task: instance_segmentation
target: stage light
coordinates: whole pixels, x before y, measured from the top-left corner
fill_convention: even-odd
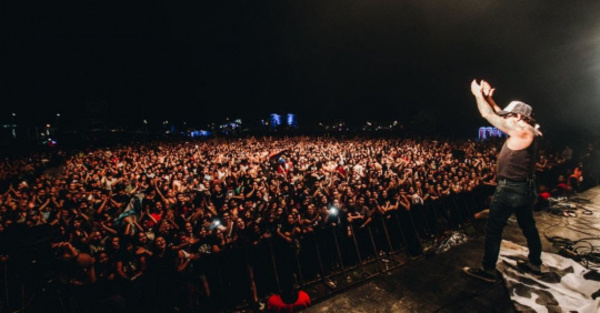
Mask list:
[[[296,119],[295,114],[289,113],[288,113],[286,117],[286,122],[287,126],[293,127],[296,126]]]
[[[281,124],[281,115],[274,113],[270,115],[271,126],[274,127],[280,126]]]

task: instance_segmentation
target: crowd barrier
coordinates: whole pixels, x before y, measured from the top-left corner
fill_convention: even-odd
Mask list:
[[[203,255],[184,272],[176,274],[178,278],[167,281],[157,281],[142,277],[137,282],[129,282],[115,289],[115,295],[123,297],[122,301],[105,302],[110,293],[102,293],[104,299],[80,300],[81,294],[87,292],[69,286],[58,277],[41,277],[24,279],[11,270],[11,262],[3,262],[3,306],[7,312],[40,312],[34,303],[40,301],[53,304],[42,307],[49,312],[92,312],[106,310],[106,305],[118,307],[123,302],[129,313],[132,304],[146,312],[164,312],[176,307],[182,312],[231,311],[236,308],[252,306],[272,293],[279,293],[291,282],[296,288],[316,290],[319,297],[325,297],[406,264],[423,254],[425,247],[448,231],[462,228],[471,223],[475,212],[484,208],[486,199],[494,189],[482,186],[469,193],[455,194],[419,205],[413,205],[410,210],[401,209],[386,213],[373,215],[372,222],[362,229],[359,224],[330,225],[304,234],[290,243],[275,235],[257,245],[227,247],[220,252]]]

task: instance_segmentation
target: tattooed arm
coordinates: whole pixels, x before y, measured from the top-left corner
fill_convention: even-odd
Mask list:
[[[471,91],[475,98],[477,103],[478,109],[482,116],[492,124],[493,126],[506,133],[511,137],[523,139],[530,142],[533,138],[537,131],[531,126],[519,118],[508,118],[498,115],[496,112],[500,110],[491,97],[494,91],[487,82],[483,81],[479,85],[476,80],[473,80],[471,87]]]

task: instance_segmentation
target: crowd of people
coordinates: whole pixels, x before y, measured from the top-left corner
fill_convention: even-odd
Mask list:
[[[101,311],[107,308],[141,308],[148,312],[193,311],[200,307],[212,309],[237,301],[257,302],[265,293],[276,290],[278,281],[290,281],[298,285],[303,276],[322,277],[339,267],[395,250],[406,249],[410,256],[422,253],[420,242],[434,238],[469,221],[475,212],[484,208],[495,183],[496,156],[499,151],[498,142],[451,141],[423,139],[338,139],[306,137],[276,138],[212,139],[193,142],[160,142],[64,154],[52,169],[44,157],[35,162],[27,159],[0,163],[0,171],[6,188],[0,195],[0,234],[10,238],[40,228],[49,239],[53,258],[64,265],[56,270],[57,281],[73,295],[68,304],[75,310]],[[585,169],[573,155],[571,148],[559,152],[544,149],[536,165],[542,193],[565,195],[580,190]],[[0,253],[6,263],[21,251],[8,245]],[[339,256],[326,247],[335,245],[342,247]],[[345,241],[358,243],[356,251],[343,245]],[[320,252],[318,265],[310,251]],[[331,241],[332,235],[340,239],[340,244]],[[240,294],[239,299],[226,299]]]

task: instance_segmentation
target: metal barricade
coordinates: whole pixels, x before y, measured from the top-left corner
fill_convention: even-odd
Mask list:
[[[300,245],[293,245],[277,237],[262,241],[257,245],[229,247],[220,252],[206,257],[212,261],[203,263],[213,268],[205,268],[206,278],[190,280],[192,284],[207,283],[210,288],[210,294],[202,290],[202,286],[195,286],[198,291],[191,293],[187,297],[200,297],[200,301],[188,301],[188,312],[198,312],[205,303],[209,308],[233,310],[231,302],[234,298],[238,307],[253,305],[270,294],[282,292],[282,282],[292,277],[297,287],[305,289],[320,288],[320,294],[315,298],[325,297],[376,276],[386,273],[404,264],[422,254],[424,241],[428,240],[424,235],[437,235],[441,230],[431,227],[432,223],[438,224],[437,210],[444,210],[457,226],[468,220],[469,208],[461,210],[460,205],[468,206],[464,199],[451,198],[449,197],[428,203],[419,210],[398,210],[375,215],[372,222],[366,225],[339,224],[316,229],[293,239],[298,241]],[[16,299],[9,291],[9,287],[5,280],[2,297],[6,307],[10,307],[10,300]],[[5,277],[8,271],[6,262],[3,262],[3,269]],[[199,271],[190,275],[202,275]]]

